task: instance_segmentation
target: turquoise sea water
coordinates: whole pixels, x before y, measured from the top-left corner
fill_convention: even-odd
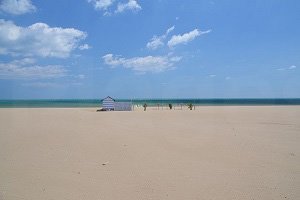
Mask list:
[[[294,98],[292,99],[132,99],[134,100],[128,99],[116,99],[116,101],[121,101],[132,102],[136,105],[140,105],[146,103],[151,106],[151,105],[164,104],[166,105],[170,103],[173,104],[187,104],[191,103],[195,105],[216,105],[220,106],[233,105],[300,105],[300,98]],[[53,100],[47,99],[41,100],[0,100],[0,108],[21,107],[19,108],[35,107],[39,108],[40,107],[59,108],[78,107],[101,107],[101,99],[57,99]]]

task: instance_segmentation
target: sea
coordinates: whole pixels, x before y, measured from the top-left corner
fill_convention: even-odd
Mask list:
[[[291,98],[257,99],[254,98],[250,99],[240,99],[234,98],[236,99],[116,99],[116,101],[121,102],[132,102],[133,105],[142,105],[146,103],[148,106],[165,105],[171,104],[176,105],[184,105],[191,104],[195,105],[212,106],[230,106],[234,105],[238,106],[243,105],[255,106],[262,105],[300,105],[300,98]],[[40,99],[30,100],[0,100],[0,108],[64,108],[87,107],[101,107],[101,99]]]

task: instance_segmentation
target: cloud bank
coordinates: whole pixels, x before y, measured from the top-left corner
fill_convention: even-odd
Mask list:
[[[134,71],[141,73],[152,72],[156,73],[165,71],[173,68],[173,65],[181,60],[181,57],[173,56],[150,56],[140,57],[126,58],[119,56],[115,56],[112,54],[106,54],[106,55],[102,57],[106,65],[110,65],[112,67],[122,66],[125,68],[131,69]]]
[[[0,11],[10,14],[15,15],[19,15],[36,11],[36,7],[31,3],[31,0],[2,0],[0,4]]]
[[[20,60],[16,60],[6,63],[0,63],[0,78],[5,79],[7,78],[12,79],[38,79],[53,78],[57,78],[65,76],[67,71],[63,66],[57,65],[47,65],[43,66],[35,64],[35,60],[31,58],[25,58]]]
[[[138,2],[136,1],[138,0],[128,0],[128,2],[124,3],[123,2],[119,2],[118,1],[119,0],[88,0],[89,3],[93,4],[95,10],[105,11],[104,12],[103,16],[109,16],[113,14],[114,13],[116,14],[126,12],[124,11],[129,11],[136,12],[141,10],[142,8]],[[117,5],[115,6],[114,6],[116,2],[118,2]]]
[[[54,57],[65,58],[69,56],[71,52],[77,48],[80,41],[84,40],[87,35],[86,33],[76,29],[72,28],[50,27],[44,23],[36,23],[31,25],[27,27],[23,27],[15,25],[12,21],[7,21],[0,18],[0,54],[8,54],[18,56],[18,55],[27,56]]]

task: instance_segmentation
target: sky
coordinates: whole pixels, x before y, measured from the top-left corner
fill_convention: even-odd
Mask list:
[[[253,0],[249,1],[231,0],[80,0],[73,1],[64,0],[0,0],[0,99],[87,99],[102,98],[109,95],[115,98],[300,98],[300,0]]]

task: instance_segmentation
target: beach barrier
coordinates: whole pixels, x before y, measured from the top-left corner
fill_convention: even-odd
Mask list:
[[[132,103],[130,102],[114,102],[114,110],[117,111],[131,111],[132,109]]]

